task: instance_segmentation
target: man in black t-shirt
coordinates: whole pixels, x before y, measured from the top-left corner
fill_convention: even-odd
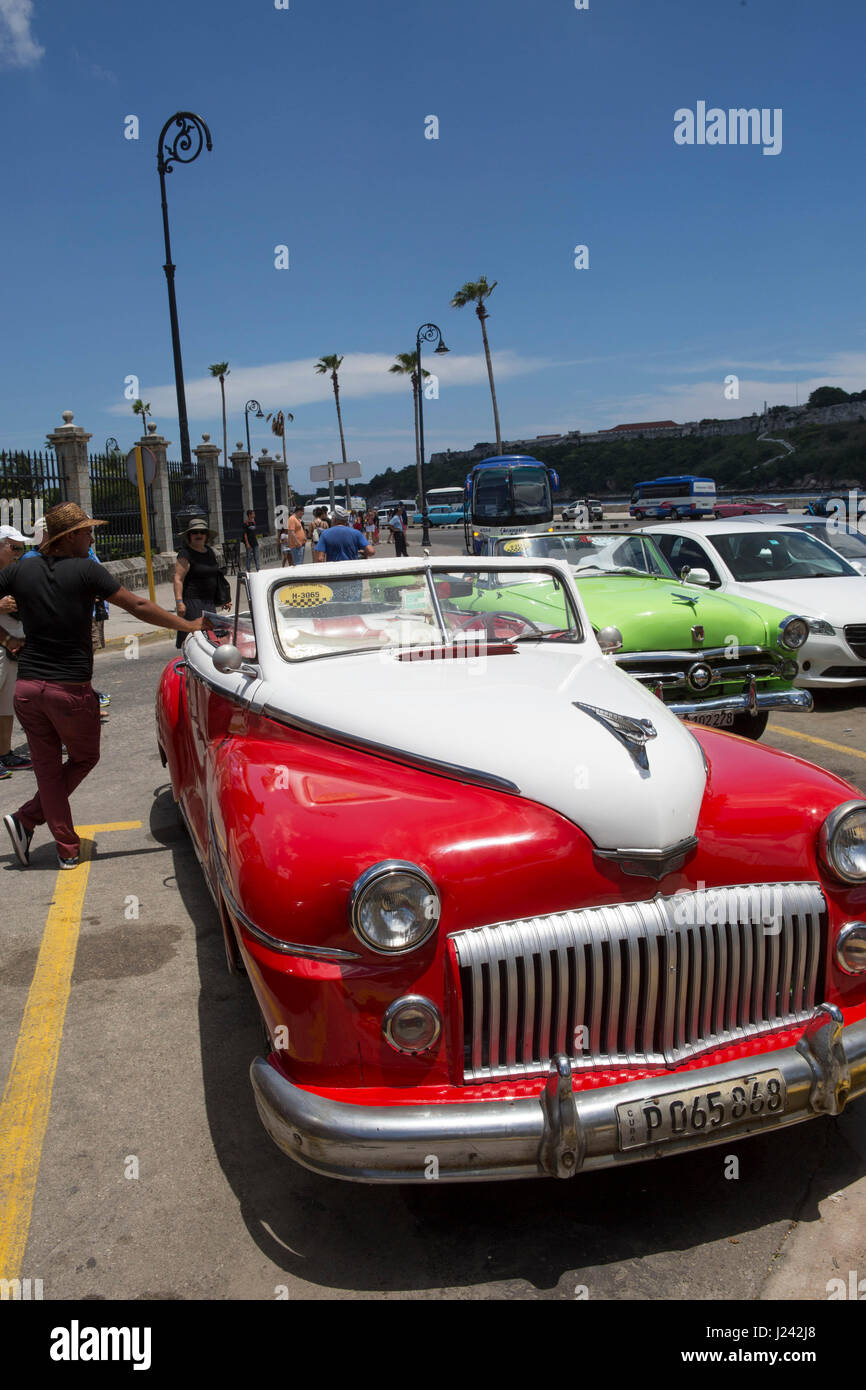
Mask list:
[[[88,558],[94,526],[106,524],[89,518],[77,504],[63,503],[49,510],[44,516],[45,536],[38,557],[0,569],[0,596],[13,595],[24,630],[24,644],[19,653],[14,708],[28,741],[38,789],[36,796],[3,819],[21,865],[29,865],[29,847],[35,827],[47,823],[55,839],[60,868],[71,869],[78,865],[80,844],[69,806],[69,795],[98,762],[101,723],[99,701],[90,684],[93,666],[91,618],[95,598],[109,599],[142,621],[186,632],[200,630],[206,620],[187,621],[121,586],[103,565]],[[63,744],[69,754],[63,763]]]
[[[254,512],[248,510],[243,527],[243,539],[247,573],[251,572],[253,560],[257,573],[259,570],[259,551]]]

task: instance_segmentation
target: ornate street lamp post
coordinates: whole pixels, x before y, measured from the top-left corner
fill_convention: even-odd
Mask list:
[[[443,341],[441,330],[435,324],[427,323],[419,328],[416,335],[416,344],[418,383],[419,437],[420,455],[418,472],[419,498],[422,515],[422,546],[430,546],[429,519],[423,473],[425,446],[424,442],[423,405],[424,384],[421,357],[421,341],[430,342],[438,339],[438,345],[435,350],[435,354],[439,355],[449,352]]]
[[[112,456],[120,453],[120,447],[116,438],[112,437],[107,437],[105,441],[105,449],[106,459],[110,460]]]
[[[265,418],[264,413],[260,404],[257,400],[251,399],[246,404],[244,409],[246,432],[247,454],[251,456],[251,452],[249,426],[249,414],[255,411],[255,418],[260,419]]]
[[[172,261],[166,197],[165,175],[171,172],[175,163],[192,163],[204,148],[213,149],[209,128],[201,117],[192,112],[178,112],[163,125],[158,142],[158,167],[166,259],[164,266],[167,281],[178,412],[184,490],[182,506],[176,517],[179,530],[196,513],[201,513],[203,505],[195,500],[194,475],[191,456],[174,280],[175,267]]]

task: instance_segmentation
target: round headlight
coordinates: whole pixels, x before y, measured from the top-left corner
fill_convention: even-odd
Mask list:
[[[852,800],[835,808],[825,820],[819,833],[819,854],[825,866],[838,878],[847,883],[856,884],[866,882],[866,803]]]
[[[367,869],[354,884],[349,897],[349,914],[353,930],[369,948],[384,955],[415,949],[436,930],[441,910],[439,895],[432,881],[414,864],[403,861],[384,861]]]
[[[389,1006],[383,1020],[383,1033],[388,1043],[397,1051],[415,1054],[429,1050],[436,1042],[441,1031],[441,1019],[438,1011],[431,1001],[421,995],[409,995],[397,1000]]]
[[[809,634],[809,624],[804,618],[792,615],[787,617],[780,622],[778,639],[781,646],[789,650],[797,650],[803,645]]]
[[[844,972],[850,974],[863,974],[866,970],[866,923],[854,922],[846,925],[842,930],[837,941],[836,950],[837,963]]]

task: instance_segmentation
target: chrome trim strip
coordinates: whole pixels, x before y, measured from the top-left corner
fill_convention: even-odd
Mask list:
[[[717,648],[646,650],[618,654],[615,659],[618,665],[633,665],[645,660],[664,661],[675,660],[690,664],[697,660],[705,661],[714,657],[725,659],[729,656],[729,647]],[[756,656],[765,661],[781,664],[788,658],[777,657],[767,649],[757,646],[739,645],[738,656]]]
[[[573,1091],[573,1073],[567,1058],[554,1058],[539,1097],[377,1106],[335,1101],[295,1086],[262,1057],[254,1059],[249,1074],[262,1123],[278,1147],[303,1166],[325,1176],[361,1182],[426,1182],[431,1152],[437,1156],[439,1180],[494,1180],[546,1176],[569,1177],[578,1172],[674,1155],[785,1127],[824,1113],[838,1113],[846,1102],[866,1093],[866,1019],[844,1028],[836,1005],[820,1004],[806,1017],[804,1031],[796,1045],[703,1068],[651,1076],[613,1086]],[[786,1084],[786,1109],[779,1116],[748,1116],[743,1123],[708,1135],[706,1130],[660,1143],[620,1150],[617,1107],[627,1102],[639,1105],[693,1085],[709,1090],[763,1070],[780,1070]]]
[[[316,947],[306,944],[289,942],[272,936],[254,923],[238,904],[227,883],[225,873],[218,853],[214,853],[214,859],[221,888],[229,908],[249,934],[270,949],[281,954],[318,959],[338,961],[362,959],[358,953],[338,948]]]
[[[271,704],[264,704],[262,712],[265,716],[287,727],[317,736],[324,737],[345,746],[372,753],[388,760],[398,762],[456,780],[468,782],[495,790],[521,795],[521,789],[511,781],[490,773],[449,763],[404,750],[398,749],[286,713]]]

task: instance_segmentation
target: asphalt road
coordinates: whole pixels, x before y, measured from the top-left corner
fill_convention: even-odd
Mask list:
[[[98,852],[88,871],[76,947],[65,883],[45,831],[34,842],[31,869],[23,871],[0,844],[0,1063],[11,1105],[18,1085],[49,1087],[44,1134],[27,1131],[0,1251],[19,1251],[18,1274],[42,1279],[45,1299],[516,1299],[686,1299],[825,1298],[828,1279],[866,1266],[866,1101],[841,1116],[684,1157],[556,1182],[377,1188],[321,1179],[296,1166],[273,1146],[258,1121],[246,1072],[261,1038],[256,1006],[246,982],[228,976],[214,910],[189,842],[180,830],[152,730],[157,677],[174,646],[159,640],[128,661],[121,650],[98,656],[96,684],[113,695],[100,764],[74,796],[77,825],[133,825],[96,832]],[[819,698],[815,715],[776,720],[767,741],[832,768],[866,792],[862,696]],[[54,996],[34,997],[34,981],[64,948],[74,961],[68,1008],[58,1017]],[[14,810],[34,783],[29,773],[0,784],[0,811]],[[0,1137],[0,1176],[9,1178],[10,1144]],[[56,1073],[44,1061],[55,1050]]]

